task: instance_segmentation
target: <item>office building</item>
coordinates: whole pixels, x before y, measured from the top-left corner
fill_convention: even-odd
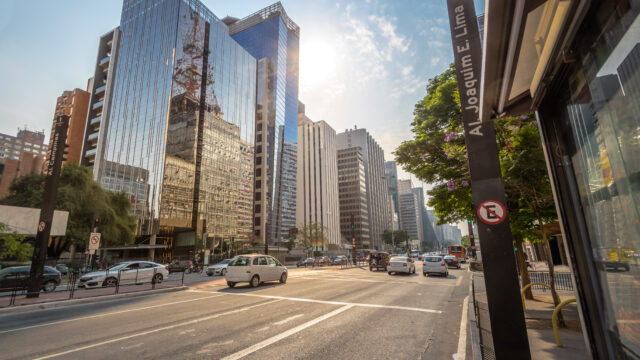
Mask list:
[[[341,246],[339,195],[338,197],[338,175],[337,156],[335,140],[336,136],[335,130],[324,121],[313,122],[304,113],[304,104],[299,104],[299,111],[297,159],[297,208],[296,223],[298,228],[302,228],[316,222],[326,230],[324,236],[327,240],[325,248]]]
[[[8,195],[10,186],[13,180],[20,177],[31,174],[42,174],[44,166],[45,155],[40,154],[36,154],[32,152],[23,151],[16,161],[13,154],[10,158],[0,158],[0,199]]]
[[[417,189],[412,186],[411,180],[400,180],[398,182],[399,214],[399,223],[400,229],[406,231],[411,240],[415,240],[419,243],[424,242],[424,235],[422,219],[422,212],[423,206],[421,202],[422,196],[418,193]]]
[[[296,173],[298,118],[299,37],[301,29],[287,15],[279,1],[242,19],[227,17],[222,20],[228,26],[230,36],[255,58],[264,63],[259,64],[258,87],[258,104],[256,120],[258,128],[262,123],[262,132],[259,136],[264,153],[255,154],[263,158],[261,187],[255,189],[255,198],[260,200],[260,206],[254,214],[255,231],[254,235],[258,241],[273,243],[282,242],[287,238],[290,230],[296,226]]]
[[[8,159],[19,160],[22,153],[25,152],[33,154],[46,156],[47,146],[44,142],[45,137],[44,132],[36,132],[25,129],[19,129],[17,136],[13,136],[5,134],[0,134],[0,159]]]
[[[90,93],[86,91],[76,88],[77,89],[64,91],[61,96],[57,98],[56,106],[53,118],[53,124],[55,124],[55,119],[61,115],[69,115],[69,124],[65,142],[67,151],[66,160],[63,160],[63,165],[69,163],[79,165],[81,161],[81,156],[89,102],[90,98]],[[55,125],[52,125],[51,137],[53,136]]]
[[[340,211],[340,229],[344,243],[351,245],[355,242],[357,248],[371,249],[370,220],[368,206],[367,188],[363,155],[362,148],[358,147],[337,150],[338,183],[338,187]]]
[[[337,135],[336,140],[338,150],[347,149],[357,147],[361,148],[365,176],[367,203],[367,207],[369,215],[370,235],[372,248],[381,249],[383,244],[382,237],[384,230],[392,228],[392,220],[391,207],[389,203],[391,199],[388,193],[387,182],[385,179],[385,168],[384,151],[370,134],[364,129],[353,128]]]
[[[636,1],[549,1],[521,9],[514,1],[487,1],[485,16],[485,44],[481,67],[483,79],[481,121],[488,121],[492,113],[519,116],[535,111],[556,201],[562,239],[569,256],[574,283],[579,287],[575,292],[586,345],[592,358],[605,359],[640,358],[640,283],[636,262],[640,247],[640,96],[640,49],[638,29],[640,25],[640,3]],[[613,271],[604,264],[613,259],[628,265],[630,271]],[[489,84],[503,84],[494,88]]]
[[[419,221],[422,227],[422,233],[421,246],[424,250],[429,249],[434,249],[437,243],[437,239],[434,228],[429,220],[427,212],[426,203],[424,197],[424,191],[422,187],[417,187],[412,189],[412,191],[416,197],[417,202],[419,210]]]
[[[387,186],[388,192],[391,197],[391,200],[393,208],[394,218],[398,217],[399,202],[398,201],[398,188],[397,167],[395,161],[385,161],[385,177],[387,182]]]
[[[252,228],[253,171],[257,60],[229,36],[229,28],[198,0],[159,0],[152,2],[124,0],[120,25],[100,38],[91,92],[83,150],[83,164],[92,167],[96,179],[104,188],[129,194],[132,204],[131,212],[136,215],[138,240],[168,248],[161,261],[177,256],[191,257],[202,250],[227,242],[241,241],[248,246]]]

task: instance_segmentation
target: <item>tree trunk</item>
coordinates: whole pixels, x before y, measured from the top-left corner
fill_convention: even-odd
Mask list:
[[[517,250],[516,255],[518,261],[518,265],[520,269],[521,281],[521,287],[523,288],[530,283],[530,279],[526,262],[524,255],[524,252],[522,235],[514,235]],[[530,286],[525,292],[525,298],[532,300],[533,298],[532,292]]]
[[[539,217],[538,219],[542,233],[543,239],[543,245],[545,256],[546,257],[549,271],[551,292],[555,307],[559,306],[559,297],[556,291],[555,287],[554,266],[551,254],[550,247],[547,237],[546,233],[544,232],[542,219]],[[558,323],[561,328],[566,328],[562,312],[558,312]]]

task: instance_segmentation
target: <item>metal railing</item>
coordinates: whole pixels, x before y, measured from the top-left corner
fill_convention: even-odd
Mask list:
[[[555,286],[556,290],[562,290],[573,291],[573,285],[570,273],[564,272],[555,272],[554,274]],[[536,282],[550,285],[550,276],[549,272],[543,271],[529,271],[529,276],[531,284],[532,283]],[[549,290],[546,287],[538,285],[533,285],[532,289],[547,291]]]

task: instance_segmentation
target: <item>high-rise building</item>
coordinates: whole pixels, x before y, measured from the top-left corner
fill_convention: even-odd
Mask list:
[[[354,237],[356,246],[362,248],[371,248],[370,221],[368,206],[367,187],[363,153],[360,147],[349,148],[337,150],[338,183],[338,187],[340,210],[340,228],[343,239],[348,243],[353,244]]]
[[[299,58],[299,44],[300,28],[287,15],[279,1],[242,19],[227,17],[222,20],[229,28],[229,34],[254,57],[260,61],[269,60],[259,65],[258,86],[258,94],[257,125],[262,124],[263,132],[261,137],[264,156],[258,153],[263,159],[261,187],[255,189],[255,198],[260,200],[260,206],[254,214],[255,231],[254,236],[258,241],[273,243],[282,241],[287,238],[290,229],[296,226],[296,180]]]
[[[434,228],[429,220],[425,201],[424,196],[424,192],[422,187],[418,187],[413,189],[413,191],[416,196],[417,201],[419,209],[420,209],[419,213],[420,221],[422,225],[422,231],[423,235],[421,243],[421,246],[426,249],[430,249],[434,248],[437,243],[437,239]]]
[[[397,167],[395,161],[385,161],[385,176],[387,183],[388,192],[391,197],[392,202],[393,206],[393,212],[395,213],[395,217],[397,217],[399,205],[398,198],[398,188]]]
[[[86,124],[90,93],[86,91],[76,88],[77,89],[64,91],[60,97],[58,97],[54,114],[54,121],[52,126],[51,137],[54,134],[55,120],[59,115],[69,115],[69,123],[66,140],[67,150],[66,160],[63,160],[63,164],[71,163],[79,165],[81,161],[82,148]]]
[[[335,143],[336,131],[324,121],[314,122],[304,114],[304,104],[299,104],[298,146],[297,163],[297,222],[297,227],[301,228],[312,223],[319,223],[327,232],[325,236],[329,244],[337,246],[341,244],[339,201],[338,190],[338,180],[337,155]]]
[[[133,0],[124,0],[120,26],[101,37],[91,91],[83,151],[83,164],[92,167],[96,180],[106,188],[127,193],[132,200],[132,213],[137,216],[137,236],[167,246],[163,261],[172,256],[193,256],[195,251],[229,241],[249,242],[252,231],[253,165],[255,134],[257,60],[231,37],[228,27],[198,0],[157,0],[152,3]]]
[[[384,230],[392,228],[392,219],[390,201],[390,197],[388,193],[387,183],[385,179],[385,168],[384,151],[370,134],[364,129],[353,128],[337,135],[336,140],[338,150],[357,147],[361,148],[365,177],[367,204],[369,215],[370,232],[371,244],[373,248],[382,249],[383,242],[382,237]]]
[[[37,154],[32,152],[23,151],[17,160],[12,157],[10,158],[4,158],[0,159],[0,199],[8,195],[9,193],[9,188],[13,180],[19,177],[31,174],[41,174],[43,171],[45,156],[41,154]]]
[[[46,156],[47,146],[44,142],[45,137],[44,132],[36,132],[25,129],[19,129],[17,136],[13,136],[5,134],[0,134],[0,159],[8,159],[19,160],[22,153],[25,152],[33,154]]]
[[[417,193],[412,185],[411,180],[400,180],[398,183],[399,212],[400,228],[408,233],[410,240],[416,240],[421,243],[423,239],[423,227],[421,217],[421,208]]]

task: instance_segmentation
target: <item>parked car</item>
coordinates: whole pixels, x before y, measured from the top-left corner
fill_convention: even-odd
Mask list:
[[[307,258],[302,258],[296,263],[296,267],[303,267],[314,266],[314,258],[309,257]]]
[[[343,255],[339,255],[332,261],[333,265],[343,265],[348,263],[348,259],[347,256]]]
[[[20,266],[16,267],[11,267],[0,270],[0,291],[10,291],[14,289],[19,290],[27,289],[30,275],[30,266]],[[61,282],[62,275],[59,271],[49,266],[45,266],[43,272],[43,279],[41,283],[41,287],[44,292],[53,292],[55,289]]]
[[[62,264],[56,264],[55,267],[55,269],[59,271],[63,276],[66,276],[68,274],[69,270],[67,266],[68,265]]]
[[[142,261],[133,261],[131,262],[124,262],[103,271],[92,272],[84,275],[79,279],[78,287],[91,288],[115,286],[118,284],[137,284],[154,282],[158,284],[169,276],[168,266],[152,262]]]
[[[439,274],[442,276],[448,276],[448,268],[442,256],[427,256],[423,262],[423,275],[426,276],[432,274]]]
[[[193,265],[193,262],[190,260],[179,260],[177,259],[173,261],[168,265],[168,269],[169,273],[177,272],[181,272],[190,273]]]
[[[415,266],[414,262],[411,257],[401,256],[395,256],[390,258],[389,263],[387,267],[388,274],[396,273],[396,274],[401,272],[409,274],[415,273]]]
[[[249,255],[242,255],[234,257],[228,265],[225,278],[229,287],[233,287],[240,282],[249,282],[250,286],[255,288],[261,283],[269,281],[278,281],[283,284],[286,283],[288,274],[287,268],[276,259],[267,255],[255,254]]]
[[[447,255],[443,258],[448,267],[458,268],[459,269],[461,268],[461,264],[457,257],[453,255]]]
[[[210,266],[207,268],[206,272],[208,276],[220,275],[223,276],[226,274],[227,270],[227,266],[231,259],[224,259],[218,263]]]
[[[325,256],[320,256],[315,259],[315,266],[327,266],[331,264],[331,260],[329,257]]]

